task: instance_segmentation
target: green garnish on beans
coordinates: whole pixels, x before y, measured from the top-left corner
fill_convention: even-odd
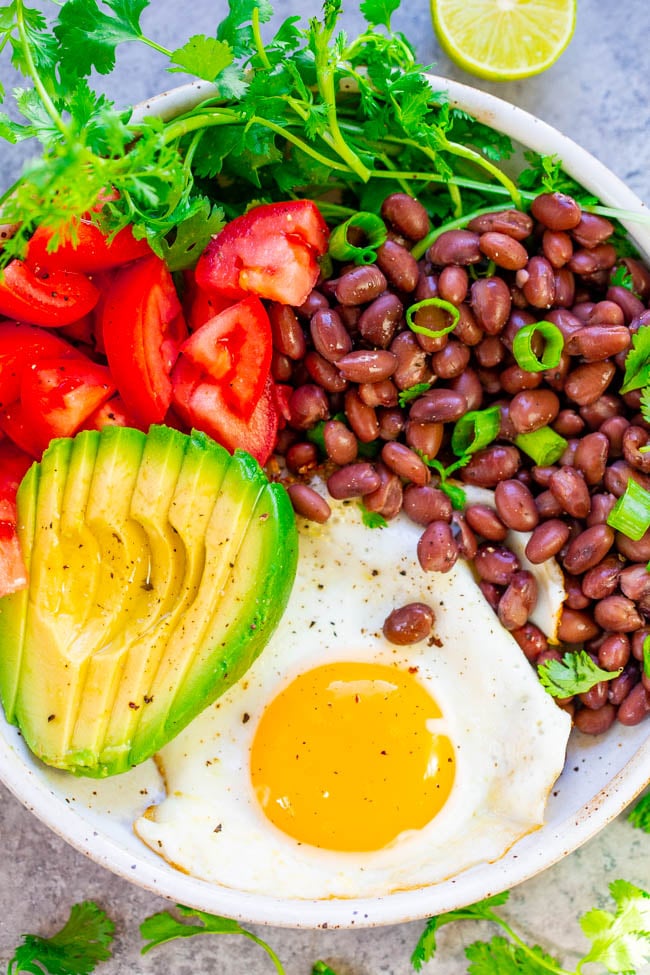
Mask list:
[[[457,307],[450,302],[436,297],[431,297],[415,303],[408,308],[406,312],[406,322],[408,327],[414,332],[430,338],[435,339],[445,336],[454,330],[460,319],[460,313]],[[434,330],[419,324],[414,321],[414,317],[417,312],[425,308],[438,308],[451,315],[451,323],[443,328],[438,330]]]
[[[566,449],[568,444],[567,440],[550,427],[546,426],[534,431],[520,434],[515,437],[514,442],[517,447],[533,459],[537,466],[548,466],[557,462]]]
[[[635,541],[639,541],[650,527],[650,493],[631,478],[628,482],[624,494],[620,496],[614,505],[607,519],[607,524],[616,531],[620,531],[629,538]]]
[[[559,365],[564,345],[564,339],[561,332],[553,323],[544,320],[522,327],[515,335],[512,349],[513,355],[518,365],[523,369],[529,372],[540,372],[557,367]],[[533,341],[539,335],[544,341],[544,349],[539,357],[533,349]]]
[[[565,653],[561,661],[551,659],[546,661],[538,667],[538,675],[543,686],[553,697],[564,698],[577,694],[585,693],[602,681],[612,680],[621,674],[621,670],[607,671],[600,668],[584,650]]]
[[[468,412],[457,421],[452,432],[451,441],[452,449],[457,456],[461,457],[466,454],[472,454],[491,443],[498,436],[501,419],[501,412],[499,406],[493,406],[485,409]]]
[[[334,259],[340,261],[351,261],[357,264],[371,264],[375,262],[377,257],[377,249],[387,240],[387,231],[385,222],[379,216],[370,212],[362,211],[353,215],[335,228],[330,237],[329,246],[329,255]],[[364,245],[356,245],[349,240],[349,233],[355,230],[361,232],[366,241]]]

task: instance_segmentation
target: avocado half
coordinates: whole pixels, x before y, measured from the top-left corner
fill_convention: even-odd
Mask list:
[[[29,588],[0,599],[0,694],[8,721],[18,725],[30,749],[45,763],[83,775],[101,777],[123,772],[151,756],[243,675],[267,643],[283,612],[296,574],[297,532],[290,502],[282,486],[270,483],[256,461],[245,452],[230,453],[202,433],[183,434],[166,426],[153,426],[147,434],[128,428],[110,427],[55,441],[26,475],[18,491],[18,531],[29,574]]]

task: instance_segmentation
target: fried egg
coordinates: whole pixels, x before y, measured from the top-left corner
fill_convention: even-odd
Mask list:
[[[402,515],[376,531],[363,526],[356,504],[337,504],[327,524],[301,523],[298,572],[289,605],[272,639],[246,676],[161,751],[159,760],[166,784],[167,796],[134,823],[141,839],[175,867],[207,881],[241,890],[288,898],[366,897],[438,883],[478,863],[499,859],[519,838],[542,826],[547,797],[563,766],[571,721],[544,690],[513,638],[500,624],[481,594],[468,566],[460,561],[449,574],[424,573],[415,556],[420,529]],[[381,630],[389,611],[414,601],[428,604],[436,616],[431,637],[406,647],[389,644]]]

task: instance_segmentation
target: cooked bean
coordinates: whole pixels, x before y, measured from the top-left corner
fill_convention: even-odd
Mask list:
[[[647,301],[650,297],[650,270],[636,258],[630,257],[624,257],[621,261],[629,273],[631,278],[633,291],[643,300]]]
[[[650,561],[650,529],[638,540],[633,540],[621,532],[617,532],[616,537],[616,547],[619,553],[628,559],[632,562],[646,562]]]
[[[575,577],[569,575],[565,576],[564,583],[566,593],[565,606],[574,610],[582,610],[588,608],[593,601],[583,593],[580,580]]]
[[[598,602],[594,609],[594,616],[596,623],[604,629],[615,632],[631,632],[643,626],[643,618],[638,612],[634,603],[623,595],[614,594]]]
[[[573,244],[570,236],[564,231],[555,231],[548,229],[544,231],[542,239],[542,249],[544,255],[552,266],[557,269],[562,268],[571,258],[573,251]]]
[[[451,264],[460,265],[467,265],[475,263],[481,260],[482,256],[479,244],[479,235],[467,230],[450,230],[442,233],[431,246],[427,253],[427,258],[432,264],[442,266]]]
[[[484,255],[498,266],[508,270],[517,270],[525,267],[528,261],[528,253],[521,243],[509,235],[492,231],[484,233],[479,237],[479,246]]]
[[[362,402],[356,390],[350,389],[345,394],[345,413],[350,426],[358,439],[363,443],[368,443],[378,438],[379,434],[379,426],[375,410]]]
[[[553,303],[555,308],[569,308],[573,305],[575,298],[576,285],[574,273],[566,267],[554,270],[554,296]]]
[[[627,696],[620,705],[618,711],[617,716],[620,723],[626,726],[633,726],[639,723],[650,711],[650,695],[641,682],[633,687]]]
[[[486,395],[498,395],[501,391],[500,370],[497,368],[490,369],[480,368],[478,374]]]
[[[315,445],[310,442],[300,442],[293,443],[288,449],[285,456],[286,467],[289,471],[295,474],[303,474],[314,468],[318,465],[318,451]]]
[[[390,346],[390,351],[397,357],[398,365],[393,375],[393,380],[398,388],[402,390],[427,381],[430,377],[430,372],[426,354],[420,346],[412,332],[406,331],[399,334],[395,337]]]
[[[321,387],[331,393],[337,393],[342,392],[348,387],[348,383],[342,376],[334,364],[329,361],[316,352],[310,350],[303,361],[307,372],[313,381]]]
[[[345,305],[359,305],[372,301],[385,291],[387,286],[386,277],[376,265],[367,265],[355,267],[347,271],[338,279],[335,289],[336,300]]]
[[[576,728],[583,733],[595,736],[603,734],[611,727],[615,720],[617,715],[617,711],[613,704],[608,702],[597,710],[592,710],[588,708],[583,708],[578,711],[575,716],[574,723]]]
[[[378,421],[380,438],[387,441],[397,439],[404,429],[406,424],[406,418],[405,411],[398,407],[391,408],[379,408],[376,413]]]
[[[403,496],[402,484],[399,478],[382,463],[376,463],[375,469],[380,479],[380,485],[376,490],[364,495],[363,504],[367,510],[379,513],[388,520],[395,518],[402,508]]]
[[[469,366],[465,371],[450,381],[449,386],[454,392],[459,393],[464,397],[467,402],[467,411],[479,409],[483,401],[483,390],[477,372]]]
[[[615,416],[609,418],[603,422],[599,428],[599,432],[607,437],[609,444],[609,449],[608,453],[610,458],[614,458],[621,457],[623,450],[622,446],[623,442],[623,436],[629,424],[629,420],[622,416]]]
[[[645,308],[642,301],[628,289],[623,286],[609,286],[606,293],[606,300],[615,302],[622,310],[626,324],[631,325],[631,323],[645,313]]]
[[[596,303],[587,318],[587,324],[591,325],[606,324],[612,326],[621,326],[625,324],[625,319],[621,308],[616,303],[607,300],[603,300]]]
[[[590,528],[593,525],[606,523],[616,500],[613,494],[602,493],[597,493],[591,496],[591,510],[587,518],[587,524]]]
[[[431,459],[435,458],[441,446],[444,428],[442,423],[418,423],[409,421],[406,426],[406,441],[408,445],[428,458]]]
[[[541,491],[535,498],[535,503],[541,519],[557,518],[563,514],[564,510],[560,503],[550,490]]]
[[[599,628],[591,617],[585,612],[581,610],[572,609],[565,606],[563,609],[557,634],[559,639],[563,642],[574,644],[580,644],[592,638],[598,634]]]
[[[377,264],[390,284],[400,291],[407,293],[414,291],[418,283],[419,269],[417,262],[408,249],[391,240],[387,241],[377,249]]]
[[[381,456],[385,465],[397,475],[419,486],[423,486],[428,483],[430,476],[429,469],[415,452],[405,445],[393,441],[385,444],[381,452]]]
[[[510,417],[516,433],[532,432],[552,423],[559,411],[560,401],[557,395],[552,390],[537,389],[533,390],[524,390],[515,394],[510,404]]]
[[[290,424],[297,429],[308,429],[320,421],[329,418],[329,404],[324,390],[319,386],[311,384],[304,384],[294,389],[289,398]]]
[[[461,471],[462,479],[468,483],[486,487],[495,487],[498,482],[513,477],[519,468],[521,460],[520,454],[516,447],[498,445],[482,449],[473,454],[469,463]]]
[[[575,454],[580,441],[578,438],[569,438],[567,444],[558,462],[561,470],[562,467],[574,467],[574,462]]]
[[[491,335],[495,335],[502,331],[508,321],[511,310],[511,297],[509,287],[501,277],[492,277],[480,278],[471,285],[471,306],[478,322],[485,332]],[[507,238],[512,246],[521,247],[518,243],[510,238]]]
[[[577,275],[593,275],[598,272],[612,268],[616,262],[617,256],[615,248],[609,244],[601,244],[591,248],[579,249],[574,252],[567,266]]]
[[[620,705],[629,694],[632,689],[638,682],[638,673],[634,667],[627,666],[620,675],[609,681],[609,702],[616,706]]]
[[[519,571],[520,567],[519,561],[515,554],[506,547],[490,543],[486,543],[479,546],[475,560],[475,568],[480,578],[485,581],[496,585],[507,586],[511,581],[514,574]]]
[[[464,267],[456,265],[450,265],[442,269],[438,281],[438,291],[439,295],[442,299],[450,302],[455,305],[459,305],[466,300],[469,284],[468,274]]]
[[[403,314],[403,305],[397,296],[391,293],[380,295],[362,311],[358,321],[358,328],[361,335],[365,340],[373,345],[383,349],[387,348],[391,343]]]
[[[456,529],[456,539],[459,546],[459,552],[462,557],[471,561],[475,558],[478,547],[478,542],[474,533],[468,524],[463,514],[455,510],[452,514],[452,523]]]
[[[586,529],[570,542],[563,560],[563,565],[566,571],[575,575],[583,573],[597,565],[602,561],[614,543],[615,533],[607,524],[600,524]]]
[[[411,419],[417,422],[448,422],[457,420],[467,412],[467,401],[463,395],[450,389],[434,388],[417,398],[413,403],[409,414]]]
[[[454,336],[466,346],[472,347],[478,344],[484,338],[484,333],[479,325],[471,308],[466,302],[462,302],[458,307],[459,319],[454,330]]]
[[[501,364],[506,356],[506,349],[498,336],[488,334],[474,349],[474,355],[479,365],[486,368],[493,368]]]
[[[280,304],[276,302],[271,302],[268,309],[268,313],[271,326],[274,347],[278,352],[292,360],[299,360],[303,358],[306,352],[306,343],[303,331],[294,311],[290,306]]]
[[[360,398],[365,405],[373,407],[383,406],[386,407],[393,407],[398,405],[399,398],[397,388],[391,380],[387,379],[380,382],[364,383],[359,384],[358,389],[358,393]]]
[[[470,358],[470,351],[466,345],[456,339],[450,338],[444,348],[431,356],[431,367],[435,375],[444,379],[454,378],[461,374],[468,365]]]
[[[650,605],[650,574],[645,564],[631,564],[621,570],[619,578],[619,585],[622,593],[636,603],[643,612],[647,611]]]
[[[418,524],[425,526],[434,521],[441,521],[450,522],[452,515],[452,506],[449,497],[440,490],[430,485],[420,486],[410,484],[405,487],[403,505],[404,510],[411,520]]]
[[[325,308],[329,306],[327,299],[322,293],[315,289],[308,295],[304,303],[296,309],[297,313],[302,317],[310,319],[315,312],[321,308]]]
[[[292,377],[293,371],[293,364],[291,359],[274,349],[272,353],[271,366],[271,373],[272,377],[276,382],[285,383]]]
[[[551,476],[559,469],[556,465],[542,466],[534,465],[530,472],[534,482],[545,488],[548,488]]]
[[[533,564],[540,564],[557,554],[565,546],[570,534],[570,528],[566,523],[556,518],[552,518],[542,522],[534,529],[525,549],[526,556]]]
[[[313,489],[304,483],[294,483],[287,486],[287,492],[296,513],[310,520],[320,523],[325,523],[331,515],[331,509],[327,501]]]
[[[643,649],[645,641],[650,634],[650,627],[644,625],[644,627],[634,632],[631,638],[631,646],[632,656],[639,661],[643,661],[644,657],[644,651]]]
[[[617,633],[606,636],[598,651],[598,663],[601,668],[612,672],[624,668],[627,664],[630,658],[631,651],[629,637],[625,634]]]
[[[619,497],[625,492],[627,485],[631,479],[635,481],[646,490],[650,490],[650,477],[644,474],[628,464],[625,460],[617,460],[607,467],[603,478],[603,482],[606,489],[617,497]]]
[[[364,496],[378,489],[381,483],[379,475],[372,465],[366,462],[361,462],[345,466],[331,474],[327,481],[327,485],[329,492],[335,499],[340,500]]]
[[[524,484],[515,479],[506,479],[497,483],[495,490],[495,503],[498,514],[502,522],[510,529],[526,532],[531,531],[536,527],[539,521],[539,517],[532,494]]]
[[[645,474],[650,474],[650,451],[645,451],[641,449],[646,447],[650,441],[650,435],[647,430],[635,425],[630,425],[626,429],[623,435],[622,442],[623,455],[628,464]]]
[[[455,564],[459,556],[459,547],[453,535],[450,524],[444,521],[433,521],[425,529],[418,542],[417,553],[420,564],[425,571],[448,572]]]
[[[503,587],[499,587],[480,579],[477,586],[490,606],[495,613],[497,612],[498,604],[499,601],[503,592]]]
[[[473,530],[488,541],[499,542],[503,541],[506,537],[508,530],[500,518],[495,509],[485,504],[478,503],[469,505],[465,509],[465,516],[468,523]]]
[[[606,436],[598,431],[587,435],[579,441],[574,458],[575,467],[582,473],[588,485],[596,485],[600,483],[604,475],[608,458],[609,442]]]
[[[602,599],[614,593],[617,587],[622,565],[622,562],[618,556],[613,555],[606,557],[599,563],[586,571],[581,583],[582,591],[588,598],[596,600]],[[602,528],[607,526],[597,526]]]
[[[345,379],[357,383],[371,383],[380,382],[389,378],[396,370],[398,363],[397,357],[388,350],[358,350],[349,352],[337,360],[336,365]]]
[[[384,219],[410,240],[418,241],[425,237],[429,230],[429,218],[426,210],[420,202],[405,193],[398,192],[391,194],[385,198],[381,206],[381,214]]]
[[[597,710],[603,707],[608,701],[608,681],[601,681],[594,685],[586,692],[580,693],[579,698],[580,702],[587,708],[593,710]]]
[[[543,380],[542,374],[527,371],[516,365],[512,365],[503,370],[500,375],[500,382],[503,390],[513,396],[520,391],[534,389],[540,386]]]
[[[383,625],[383,634],[388,641],[396,645],[403,646],[414,644],[428,638],[432,632],[435,616],[430,606],[420,602],[414,602],[400,607],[392,611],[386,619]]]
[[[572,237],[582,246],[586,248],[593,248],[607,240],[614,233],[614,225],[606,218],[599,215],[583,212],[580,220],[572,229]]]
[[[573,517],[584,518],[590,513],[591,502],[588,488],[582,474],[572,467],[564,466],[552,475],[549,486],[552,493],[566,512]]]
[[[519,210],[508,209],[502,211],[481,214],[475,217],[468,223],[467,228],[472,231],[481,234],[492,232],[507,235],[519,241],[526,239],[533,231],[533,222],[529,215]]]
[[[317,352],[325,359],[330,362],[334,362],[352,350],[352,340],[341,319],[337,312],[332,309],[320,309],[312,317],[310,323],[310,330],[312,341]]]
[[[526,265],[525,272],[527,276],[522,286],[523,293],[529,304],[536,308],[547,309],[552,306],[555,294],[554,275],[553,268],[546,258],[539,256],[532,256]]]
[[[511,631],[512,635],[515,639],[529,661],[535,662],[540,655],[548,650],[548,642],[546,637],[540,629],[534,624],[528,621],[521,627]]]
[[[541,194],[532,201],[531,208],[531,215],[546,227],[552,230],[558,231],[569,230],[576,227],[581,222],[581,211],[578,205],[572,197],[558,192]]]
[[[537,602],[537,583],[534,576],[530,572],[523,570],[514,573],[506,589],[499,602],[497,611],[500,622],[508,630],[520,629],[527,621]]]
[[[353,432],[342,422],[338,420],[329,420],[324,424],[323,434],[325,449],[330,459],[335,463],[342,466],[351,463],[356,459],[358,451],[358,442]]]
[[[565,345],[566,351],[571,355],[579,355],[587,362],[596,362],[604,360],[626,350],[630,346],[631,336],[628,328],[624,326],[596,325],[588,325],[574,332]]]
[[[579,435],[583,430],[585,426],[585,422],[581,416],[573,410],[567,409],[563,409],[558,414],[552,425],[554,430],[562,436],[567,437],[574,437]]]

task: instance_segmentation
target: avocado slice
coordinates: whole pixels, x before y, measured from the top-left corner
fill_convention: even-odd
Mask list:
[[[297,535],[292,508],[282,486],[270,484],[256,461],[242,451],[232,455],[200,432],[188,436],[165,426],[153,426],[148,433],[114,426],[54,442],[28,474],[19,491],[20,539],[30,559],[29,589],[0,600],[0,691],[8,719],[18,724],[28,745],[44,762],[79,774],[101,776],[119,773],[148,758],[245,672],[268,640],[285,607],[294,578],[297,558]]]

